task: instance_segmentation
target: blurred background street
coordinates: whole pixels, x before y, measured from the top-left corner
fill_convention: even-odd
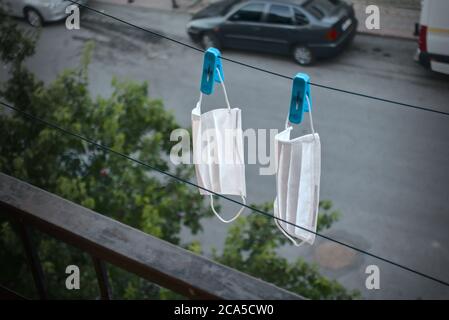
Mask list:
[[[322,139],[322,165],[321,198],[331,200],[343,217],[324,234],[345,242],[449,281],[449,117],[407,108],[312,86],[314,124]],[[80,30],[68,31],[62,23],[53,23],[43,28],[35,55],[28,61],[28,65],[43,81],[51,81],[65,68],[78,65],[82,48],[89,39],[96,42],[93,60],[90,66],[91,90],[95,95],[110,95],[111,77],[149,82],[150,96],[162,99],[166,108],[172,111],[182,127],[190,127],[191,111],[199,97],[199,82],[203,57],[200,53],[137,30],[83,9]],[[449,112],[449,76],[430,72],[412,60],[417,44],[413,37],[413,24],[418,18],[417,1],[403,1],[390,8],[390,13],[411,24],[392,24],[374,35],[360,29],[351,46],[343,54],[306,68],[298,66],[291,58],[233,50],[223,50],[224,56],[279,73],[292,76],[298,72],[307,72],[313,82],[343,89]],[[449,298],[449,288],[318,238],[314,246],[282,247],[282,254],[293,259],[300,257],[317,264],[325,275],[338,280],[347,287],[360,290],[363,298],[379,299],[384,298]],[[243,114],[243,128],[282,129],[290,101],[291,83],[287,80],[224,61],[223,66],[231,105],[241,107]],[[193,12],[206,3],[201,1],[178,0],[180,8],[173,11],[170,1],[155,0],[150,3],[140,0],[128,5],[125,0],[89,1],[89,6],[125,20],[192,44],[184,29]],[[274,176],[259,176],[260,165],[249,165],[246,172],[248,203],[272,202],[275,195]],[[182,233],[185,240],[199,239],[209,255],[211,247],[222,248],[227,226],[212,218],[206,220],[204,232],[194,237],[187,232]],[[365,267],[371,264],[379,265],[381,272],[381,290],[365,290]],[[206,98],[207,109],[225,105],[221,91],[216,96]],[[236,210],[234,205],[220,201],[224,213]],[[307,132],[307,124],[300,129]],[[357,7],[363,2],[355,1]]]

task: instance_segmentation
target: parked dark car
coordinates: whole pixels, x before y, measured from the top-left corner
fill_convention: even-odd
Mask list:
[[[358,23],[355,17],[353,7],[340,0],[225,0],[212,4],[195,14],[187,26],[187,31],[192,39],[201,43],[204,48],[212,47],[221,48],[234,48],[292,55],[299,64],[306,65],[313,63],[316,58],[333,56],[341,51],[354,37]]]

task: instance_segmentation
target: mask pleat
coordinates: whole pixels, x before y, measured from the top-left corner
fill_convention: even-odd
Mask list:
[[[279,178],[278,181],[278,207],[280,215],[280,218],[289,221],[286,212],[287,203],[288,199],[288,185],[281,182],[288,181],[289,176],[289,172],[290,160],[291,159],[290,154],[291,145],[289,144],[280,143],[279,147],[280,149],[280,155],[278,173]],[[284,222],[280,222],[281,225],[286,231],[290,225]]]
[[[213,124],[211,125],[210,130],[212,134],[211,140],[209,142],[209,153],[211,164],[209,167],[212,186],[212,190],[221,194],[223,191],[222,179],[220,171],[221,171],[221,151],[218,146],[221,146],[220,141],[221,138],[217,129],[220,128],[216,118],[214,112],[210,114],[212,119]]]
[[[243,136],[241,120],[241,111],[237,109],[234,113],[235,115],[235,119],[236,127],[235,125],[236,135],[234,139],[235,146],[236,164],[240,173],[237,178],[238,184],[241,188],[242,195],[246,198],[246,190],[245,167],[244,149],[243,142]]]
[[[313,207],[312,205],[313,213],[311,225],[312,230],[316,230],[317,226],[318,213],[319,209],[319,194],[320,184],[321,162],[321,149],[320,140],[318,134],[315,134],[315,138],[313,146],[314,157],[313,160],[314,173],[313,180],[314,184]],[[315,239],[316,235],[314,233],[311,237],[311,243],[313,243]]]
[[[313,201],[314,184],[313,177],[313,151],[314,153],[313,143],[309,142],[303,142],[301,145],[302,150],[301,165],[301,183],[299,187],[299,202],[296,220],[296,224],[310,230],[312,227],[312,221],[313,207],[312,209]],[[306,241],[310,241],[311,233],[302,229],[296,228],[295,234]]]
[[[297,215],[298,207],[298,198],[300,186],[300,182],[302,150],[300,143],[294,143],[289,145],[291,146],[290,155],[289,172],[287,186],[288,184],[287,204],[286,208],[287,216],[287,220],[295,224],[296,224]],[[287,229],[290,234],[295,234],[296,229],[293,225],[289,225]]]

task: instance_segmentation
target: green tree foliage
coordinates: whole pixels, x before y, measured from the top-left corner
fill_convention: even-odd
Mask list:
[[[151,171],[125,159],[108,153],[78,139],[26,118],[19,114],[2,110],[0,116],[0,170],[4,172],[158,237],[200,253],[200,243],[181,244],[179,234],[183,226],[194,234],[201,231],[201,219],[211,215],[210,209],[203,204],[203,198],[195,189]],[[193,178],[193,168],[189,166],[170,166],[167,160],[172,144],[168,138],[171,132],[178,127],[173,115],[165,110],[161,101],[148,97],[148,83],[123,82],[114,79],[111,84],[113,89],[112,96],[92,98],[89,92],[88,67],[93,45],[87,45],[79,68],[66,70],[47,86],[24,67],[24,59],[34,53],[35,39],[0,13],[0,57],[8,72],[8,79],[0,87],[0,97],[18,108],[128,155],[132,155],[151,165],[185,179]],[[222,255],[214,254],[216,260],[311,298],[351,298],[353,293],[347,293],[340,285],[321,276],[315,268],[302,261],[291,263],[279,256],[276,249],[287,243],[269,219],[254,214],[246,218],[240,218],[230,231]],[[37,247],[52,298],[92,298],[99,297],[91,257],[78,250],[34,230],[33,241]],[[29,297],[35,297],[34,287],[24,257],[21,244],[14,231],[15,226],[0,217],[0,283]],[[179,296],[110,265],[109,271],[115,298],[179,298]],[[65,289],[65,267],[71,263],[81,267],[81,290],[70,291]],[[331,204],[322,203],[325,212],[320,216],[320,225],[329,227],[337,217],[335,213],[327,214]]]

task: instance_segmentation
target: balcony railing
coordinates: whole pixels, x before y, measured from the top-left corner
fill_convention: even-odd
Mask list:
[[[302,297],[241,272],[215,262],[126,225],[10,176],[0,173],[0,214],[5,215],[9,222],[16,224],[24,249],[29,267],[40,299],[49,298],[44,273],[36,250],[30,237],[30,228],[35,228],[61,241],[79,248],[91,256],[96,273],[101,299],[111,299],[111,291],[105,262],[109,263],[189,298],[198,299],[303,299]],[[13,298],[21,298],[20,295],[0,285],[0,295]]]

